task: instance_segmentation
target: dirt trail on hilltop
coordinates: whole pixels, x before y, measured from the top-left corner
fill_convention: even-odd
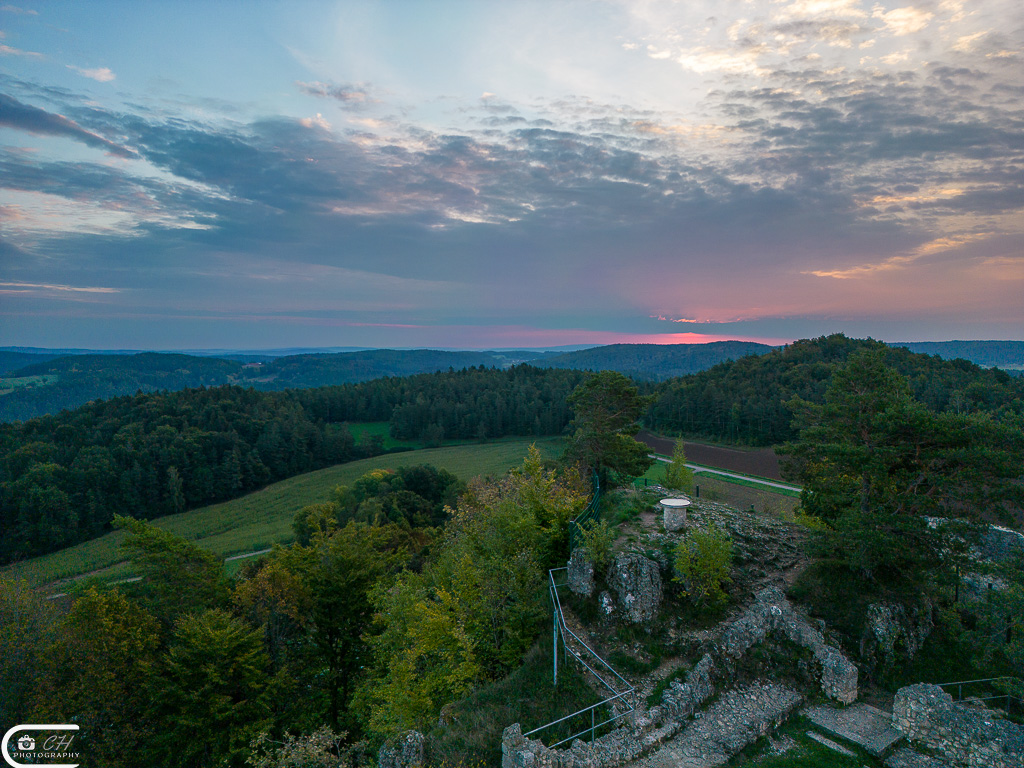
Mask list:
[[[772,448],[765,448],[741,450],[684,441],[684,448],[688,462],[776,480],[783,480],[780,469],[779,460]],[[654,452],[670,456],[673,452],[676,440],[657,436],[643,429],[636,435],[636,439],[648,445]]]

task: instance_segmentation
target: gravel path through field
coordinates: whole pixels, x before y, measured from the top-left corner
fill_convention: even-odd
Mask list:
[[[707,467],[687,462],[686,466],[695,472],[698,472],[723,476],[747,481],[771,487],[798,492],[802,490],[800,486],[776,482],[734,473],[709,467]],[[671,460],[654,454],[649,454],[649,457],[665,463],[672,463]]]

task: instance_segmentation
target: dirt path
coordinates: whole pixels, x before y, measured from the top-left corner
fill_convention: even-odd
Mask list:
[[[687,460],[702,465],[782,481],[779,459],[772,448],[763,448],[743,450],[684,441],[684,448]],[[658,436],[645,430],[637,434],[636,438],[650,447],[654,452],[671,456],[675,447],[676,439]]]
[[[694,471],[694,475],[703,474],[709,474],[757,483],[767,487],[798,492],[802,490],[800,486],[768,480],[763,480],[720,469],[716,469],[689,462],[684,465]],[[672,463],[671,459],[669,459],[650,453],[650,457],[665,463]]]

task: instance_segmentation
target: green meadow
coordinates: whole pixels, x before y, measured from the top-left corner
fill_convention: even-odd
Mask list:
[[[153,524],[194,542],[222,557],[264,549],[293,539],[291,524],[296,512],[306,505],[327,500],[336,486],[350,483],[372,469],[428,464],[448,470],[465,481],[478,476],[501,476],[510,468],[521,463],[530,445],[535,442],[545,457],[555,457],[563,445],[559,438],[538,439],[513,439],[481,444],[467,444],[389,454],[330,467],[284,480],[237,499],[155,519]],[[98,538],[63,550],[18,563],[4,570],[7,576],[24,578],[36,585],[92,574],[107,579],[128,578],[132,574],[120,548],[125,533],[114,531]]]

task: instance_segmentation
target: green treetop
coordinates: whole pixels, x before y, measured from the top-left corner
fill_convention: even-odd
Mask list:
[[[934,524],[934,518],[980,519],[983,514],[1004,516],[1024,502],[1024,490],[1019,483],[1024,444],[1020,415],[1008,413],[999,418],[984,414],[933,413],[913,398],[907,379],[885,365],[881,351],[869,349],[852,355],[833,375],[822,406],[795,399],[791,403],[801,437],[784,448],[803,483],[802,505],[807,512],[831,522],[839,535],[834,538],[841,559],[870,577],[884,575],[892,582],[914,581],[943,561],[948,547]]]
[[[640,395],[637,388],[628,377],[613,371],[603,371],[589,377],[573,391],[567,400],[576,413],[573,423],[575,432],[566,452],[566,459],[596,470],[605,481],[614,476],[636,477],[643,474],[653,463],[646,446],[633,438],[639,429],[638,421],[652,400]]]

